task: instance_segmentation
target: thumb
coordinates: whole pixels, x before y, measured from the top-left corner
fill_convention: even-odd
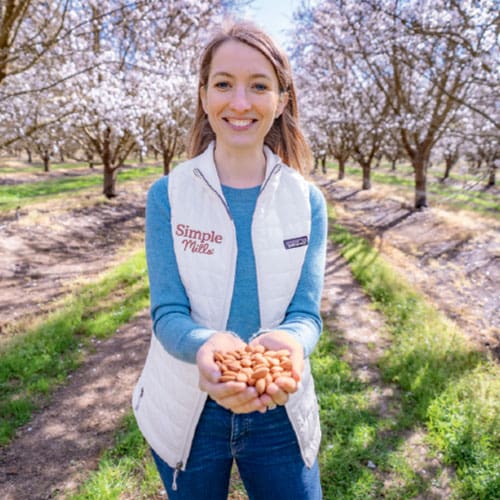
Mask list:
[[[221,374],[219,369],[214,359],[213,354],[213,350],[204,348],[201,348],[198,353],[197,358],[197,364],[201,375],[207,380],[212,383],[217,383],[219,378]]]

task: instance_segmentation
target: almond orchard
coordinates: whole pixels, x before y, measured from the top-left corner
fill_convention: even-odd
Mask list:
[[[290,23],[283,47],[292,64],[302,126],[312,150],[315,167],[305,175],[323,191],[329,208],[328,248],[321,308],[324,330],[310,361],[318,398],[322,432],[319,461],[324,499],[500,499],[500,267],[499,187],[500,141],[499,4],[497,0],[319,0],[285,2]],[[256,4],[251,0],[0,0],[0,499],[33,498],[102,499],[164,499],[166,493],[131,410],[131,394],[145,361],[151,333],[148,275],[144,247],[145,204],[149,186],[186,158],[186,140],[195,112],[200,49],[218,26],[230,19],[247,18]],[[301,376],[291,370],[290,352],[248,348],[214,354],[223,382],[244,382],[262,393],[274,382],[290,395],[300,388]],[[210,255],[221,245],[222,235],[197,225],[177,224],[174,229],[185,250]],[[247,500],[236,466],[232,473],[229,500]]]

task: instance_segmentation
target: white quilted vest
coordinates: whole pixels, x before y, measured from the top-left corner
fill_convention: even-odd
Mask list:
[[[233,290],[237,251],[235,228],[223,195],[213,158],[213,142],[203,154],[178,166],[169,174],[168,193],[171,210],[171,223],[174,248],[180,275],[190,301],[192,318],[201,325],[218,330],[226,330]],[[299,280],[309,238],[311,219],[308,184],[298,173],[286,166],[266,147],[266,176],[257,201],[252,224],[252,238],[255,257],[261,324],[261,330],[277,328],[283,320]],[[178,469],[185,468],[196,426],[207,396],[198,389],[198,370],[196,365],[181,361],[169,354],[153,334],[147,359],[133,396],[133,408],[139,427],[149,444],[166,463]],[[321,437],[317,404],[309,362],[307,358],[299,390],[289,398],[286,409],[297,436],[303,459],[307,466],[312,466],[318,451]]]

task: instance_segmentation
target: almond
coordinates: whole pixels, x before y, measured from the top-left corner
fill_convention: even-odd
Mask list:
[[[261,367],[254,371],[253,377],[256,379],[258,379],[266,377],[269,373],[269,371],[267,367]]]
[[[275,382],[280,388],[286,392],[291,393],[296,391],[297,387],[297,382],[291,377],[284,377],[282,376],[277,378]]]
[[[264,393],[266,389],[266,382],[265,378],[259,378],[255,383],[255,387],[256,389],[258,394],[260,395]]]

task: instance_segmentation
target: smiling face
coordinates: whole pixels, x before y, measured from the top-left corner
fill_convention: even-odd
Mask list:
[[[261,52],[244,43],[233,40],[225,42],[214,51],[207,84],[200,89],[200,96],[203,107],[216,138],[217,149],[222,148],[229,153],[234,153],[262,151],[264,140],[274,121],[282,112],[287,102],[287,93],[280,93],[277,76],[271,63]]]

